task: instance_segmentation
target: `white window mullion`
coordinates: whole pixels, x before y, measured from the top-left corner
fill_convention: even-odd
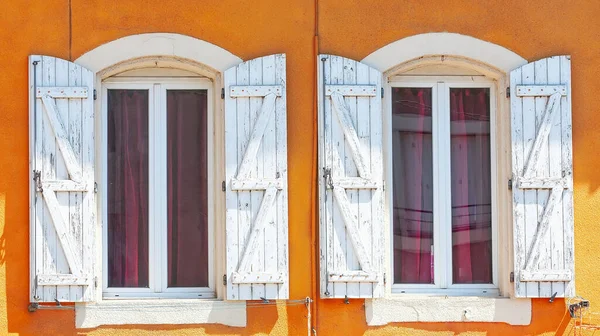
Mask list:
[[[155,256],[154,263],[161,266],[154,273],[156,289],[162,293],[167,288],[168,282],[168,233],[167,174],[167,122],[166,91],[163,85],[154,84],[155,106],[155,129],[154,139],[156,160],[154,162],[155,177],[154,182],[156,195],[153,197],[156,202],[155,207],[155,227],[154,231],[156,236],[155,245],[155,249],[161,252]]]
[[[433,196],[433,246],[434,280],[435,286],[439,288],[444,285],[444,267],[445,263],[444,256],[442,252],[444,248],[443,242],[440,238],[442,235],[443,229],[441,225],[443,219],[442,204],[442,198],[443,190],[439,189],[441,185],[440,176],[441,159],[440,152],[440,123],[441,119],[438,112],[440,108],[440,89],[439,84],[434,84],[432,88],[432,142],[433,174],[433,187],[434,191]]]
[[[156,263],[157,258],[160,254],[157,243],[159,239],[156,228],[159,223],[157,219],[160,213],[158,206],[161,203],[155,198],[158,193],[156,163],[158,159],[157,146],[157,127],[160,123],[157,119],[157,113],[158,109],[156,92],[157,92],[157,85],[152,85],[149,89],[148,127],[149,128],[148,137],[149,148],[148,159],[148,166],[149,181],[148,189],[149,205],[148,214],[149,254],[149,286],[151,291],[156,293],[160,292],[160,283],[157,283],[156,274],[160,273],[161,265]]]
[[[443,261],[441,265],[443,266],[441,288],[447,288],[452,284],[452,221],[451,158],[451,143],[449,89],[446,83],[438,83],[438,101],[439,107],[437,110],[439,128],[438,126],[439,165],[438,169],[439,177],[439,208],[440,220],[438,224],[440,228],[440,233],[438,239],[443,247],[439,250],[439,254]]]

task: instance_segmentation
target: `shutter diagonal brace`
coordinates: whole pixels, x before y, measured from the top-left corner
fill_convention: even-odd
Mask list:
[[[552,216],[554,208],[562,196],[562,192],[570,185],[567,180],[569,172],[563,172],[563,177],[536,177],[535,174],[542,148],[543,143],[548,140],[553,121],[560,105],[560,99],[562,95],[566,95],[566,91],[561,85],[552,91],[546,90],[547,94],[542,94],[543,90],[537,89],[533,86],[517,86],[517,96],[549,96],[545,111],[530,153],[527,160],[522,177],[519,177],[518,187],[521,189],[551,189],[550,195],[545,206],[530,248],[528,252],[524,270],[521,270],[520,281],[569,281],[573,278],[570,270],[547,270],[533,271],[540,258],[541,248],[545,237],[548,233],[550,224],[550,217]]]
[[[379,282],[378,273],[373,271],[369,255],[361,238],[356,217],[352,212],[346,193],[346,189],[378,189],[382,185],[370,179],[370,171],[365,163],[366,161],[361,150],[361,145],[350,115],[350,111],[345,102],[344,96],[377,96],[376,86],[370,85],[326,85],[324,94],[331,97],[332,105],[351,151],[359,177],[335,177],[329,176],[334,197],[341,214],[362,271],[330,271],[328,277],[328,282]]]
[[[231,189],[234,191],[265,190],[262,202],[250,229],[237,269],[232,275],[231,281],[235,284],[275,284],[284,283],[287,276],[282,272],[269,273],[265,272],[251,272],[251,266],[252,258],[258,247],[260,234],[264,229],[269,214],[275,203],[278,190],[283,188],[283,179],[278,176],[274,179],[255,179],[249,178],[250,172],[255,162],[257,153],[267,126],[276,108],[276,97],[281,96],[282,86],[231,86],[230,91],[231,98],[246,97],[264,97],[258,116],[236,176],[231,181]]]

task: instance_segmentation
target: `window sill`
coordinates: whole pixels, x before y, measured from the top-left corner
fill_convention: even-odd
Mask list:
[[[532,308],[530,299],[519,299],[484,297],[461,297],[439,296],[409,295],[394,295],[389,298],[366,300],[365,305],[366,318],[368,326],[377,326],[395,322],[498,322],[513,325],[529,325],[531,321]]]
[[[246,302],[230,302],[218,300],[155,299],[143,300],[106,300],[96,303],[76,303],[76,328],[93,328],[103,325],[163,324],[221,324],[236,327],[246,327]]]

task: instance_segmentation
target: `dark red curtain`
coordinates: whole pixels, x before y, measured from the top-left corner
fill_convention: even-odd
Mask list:
[[[167,106],[168,206],[168,287],[208,287],[208,245],[207,136],[207,90],[168,90],[167,95]]]
[[[490,107],[489,88],[452,88],[450,92],[451,146],[452,229],[453,245],[452,251],[453,267],[453,283],[492,283],[492,242],[491,219],[491,187],[490,144]]]
[[[433,256],[432,252],[433,238],[433,175],[432,140],[432,88],[394,88],[392,92],[392,112],[393,132],[392,136],[393,146],[393,205],[394,283],[433,283]]]
[[[149,287],[148,220],[148,106],[149,98],[147,90],[108,90],[108,114],[107,118],[108,136],[108,221],[107,225],[108,235],[108,287]]]

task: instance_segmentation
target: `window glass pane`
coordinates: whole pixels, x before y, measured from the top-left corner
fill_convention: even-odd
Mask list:
[[[208,241],[207,142],[207,90],[167,90],[167,124],[168,215],[168,287],[208,287]]]
[[[394,257],[394,283],[401,283],[430,284],[434,282],[433,270],[433,187],[432,134],[432,88],[392,88],[392,119],[393,127],[392,131],[393,153],[393,235]]]
[[[450,88],[451,143],[452,232],[453,283],[457,284],[492,283],[492,242],[491,219],[491,183],[490,150],[490,93],[488,88]]]
[[[107,225],[108,235],[108,287],[149,287],[149,281],[148,260],[149,262],[148,245],[149,241],[148,234],[148,109],[149,95],[147,90],[108,90],[108,114],[107,118],[108,136],[107,162],[108,168],[108,221]]]

